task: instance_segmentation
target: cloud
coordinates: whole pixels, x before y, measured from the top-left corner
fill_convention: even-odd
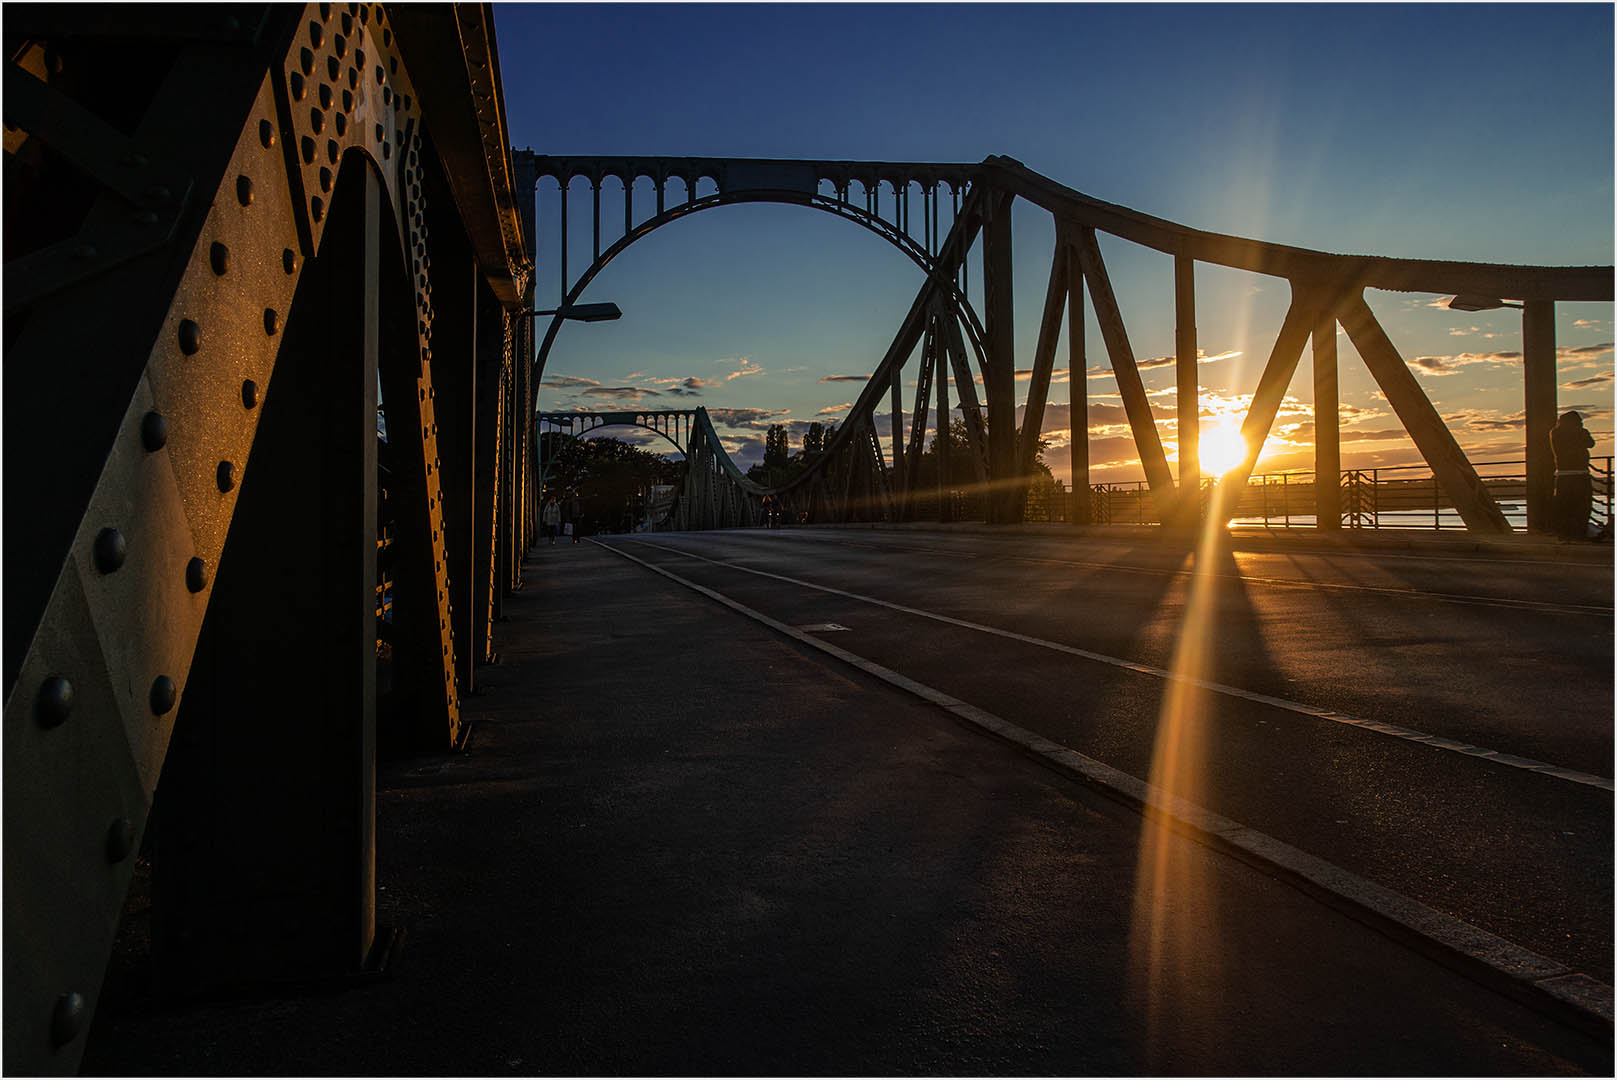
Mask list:
[[[823,416],[839,416],[851,409],[854,403],[850,401],[842,404],[830,406],[818,410],[816,415]]]
[[[708,410],[708,415],[716,425],[729,428],[760,431],[767,430],[769,419],[786,416],[791,410],[776,410],[753,408],[715,408]]]
[[[1236,357],[1242,355],[1242,350],[1232,350],[1214,355],[1207,354],[1205,350],[1197,349],[1197,364],[1208,364]],[[1177,363],[1177,358],[1174,354],[1149,358],[1138,362],[1137,366],[1142,369],[1172,366]],[[1102,369],[1089,369],[1090,374]],[[1110,368],[1104,370],[1110,374]]]
[[[558,375],[545,378],[542,384],[546,387],[556,389],[566,389],[582,387],[600,387],[599,381],[583,377],[567,375]]]
[[[1587,388],[1613,382],[1613,370],[1608,370],[1589,377],[1562,384],[1560,388],[1564,390],[1571,390]]]
[[[1499,365],[1521,361],[1522,355],[1519,351],[1503,351],[1490,353],[1467,352],[1443,356],[1417,356],[1408,361],[1411,366],[1430,375],[1439,376],[1453,374],[1464,367],[1476,364]]]
[[[625,400],[637,403],[645,397],[650,396],[661,396],[661,392],[652,388],[629,386],[612,387],[596,385],[582,391],[582,395],[606,397]]]
[[[726,374],[726,382],[744,376],[764,374],[764,370],[749,356],[744,356],[737,358],[728,358],[717,363],[728,363],[733,362],[738,364],[737,369]]]
[[[818,381],[823,383],[838,382],[868,382],[870,375],[829,375],[821,377]]]

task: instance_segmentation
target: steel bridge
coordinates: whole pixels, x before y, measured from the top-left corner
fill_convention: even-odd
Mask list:
[[[927,416],[948,417],[952,374],[991,523],[1019,520],[1063,320],[1080,329],[1086,286],[1158,508],[1183,518],[1198,474],[1193,426],[1182,433],[1179,477],[1170,474],[1096,237],[1103,233],[1174,257],[1180,416],[1196,415],[1195,278],[1200,263],[1281,277],[1293,296],[1242,433],[1258,447],[1312,334],[1320,474],[1337,471],[1334,325],[1340,321],[1471,530],[1509,527],[1363,297],[1369,287],[1523,300],[1529,519],[1544,522],[1551,482],[1546,437],[1555,412],[1555,303],[1612,299],[1611,267],[1525,267],[1333,255],[1200,231],[1089,198],[1002,156],[970,164],[551,157],[511,151],[489,6],[399,7],[368,3],[176,8],[15,6],[6,11],[6,467],[4,1068],[15,1073],[73,1072],[81,1054],[138,852],[152,854],[154,971],[166,991],[375,969],[390,948],[374,917],[376,753],[448,750],[464,740],[463,703],[497,653],[499,617],[534,537],[538,471],[536,389],[562,316],[534,338],[537,182],[587,177],[594,204],[594,260],[575,278],[559,267],[564,307],[635,240],[672,220],[738,202],[782,202],[834,215],[886,238],[924,271],[924,282],[827,453],[787,488],[772,492],[745,479],[701,409],[668,433],[691,463],[676,523],[690,529],[757,524],[766,493],[815,521],[911,515]],[[1010,216],[1016,204],[1053,217],[1056,233],[1023,425],[1016,427]],[[607,177],[625,185],[624,232],[602,248],[599,191]],[[656,183],[655,215],[635,221],[631,188],[646,175]],[[985,310],[974,312],[965,290],[971,253],[980,250]],[[904,431],[903,368],[919,346],[917,387]],[[883,456],[873,410],[890,395],[892,453]],[[1317,485],[1321,522],[1340,521],[1334,483]],[[1084,334],[1072,332],[1068,365],[1085,369]],[[1073,443],[1074,477],[1087,478],[1084,439]]]

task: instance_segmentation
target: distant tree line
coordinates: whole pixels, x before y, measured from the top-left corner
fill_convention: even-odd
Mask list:
[[[560,432],[546,431],[539,435],[545,486],[544,498],[576,496],[580,500],[584,533],[628,531],[640,509],[635,497],[655,484],[677,484],[685,471],[682,462],[609,437],[581,439]]]

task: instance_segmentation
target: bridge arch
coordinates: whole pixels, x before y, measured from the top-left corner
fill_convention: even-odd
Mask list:
[[[597,256],[567,291],[556,315],[552,316],[534,360],[533,380],[537,388],[551,348],[565,319],[558,311],[573,306],[596,277],[629,246],[658,229],[693,214],[723,206],[751,203],[769,203],[800,206],[824,212],[851,222],[884,239],[901,252],[941,288],[965,329],[964,337],[972,349],[980,370],[985,363],[985,335],[982,323],[970,301],[951,274],[940,271],[936,257],[899,226],[845,200],[847,178],[831,180],[838,186],[839,197],[833,198],[814,192],[781,188],[758,188],[717,192],[662,211],[633,228]],[[669,168],[660,179],[656,173],[635,171],[634,176],[649,176],[660,183],[668,176],[680,176],[694,195],[696,181],[702,177],[718,180],[718,171],[693,165],[684,174]],[[598,173],[550,172],[564,185],[580,175],[589,176],[596,187],[600,176],[621,174],[605,168]],[[871,178],[852,177],[870,185],[867,189],[873,191],[884,179],[895,184],[895,192],[903,178],[883,176]]]

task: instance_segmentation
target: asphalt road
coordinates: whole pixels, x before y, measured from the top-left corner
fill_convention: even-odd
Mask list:
[[[1044,535],[811,529],[614,537],[605,541],[790,625],[837,624],[825,637],[845,649],[1610,984],[1613,958],[1613,577],[1610,563],[1556,559],[1554,549],[1508,555],[1322,551],[1242,551],[1227,543],[1203,556],[1157,537],[1113,541]],[[1183,672],[1234,690],[1170,693],[1175,682],[1122,664]],[[1393,735],[1299,710],[1327,710],[1406,731]],[[1470,754],[1442,748],[1425,737],[1473,747]],[[1488,750],[1532,767],[1502,764]]]
[[[386,976],[302,987],[256,985],[212,1001],[158,1002],[147,991],[142,890],[133,893],[82,1071],[110,1075],[1546,1075],[1611,1073],[1612,1047],[1461,976],[1262,870],[1186,838],[903,691],[593,544],[537,548],[500,627],[501,664],[479,670],[467,752],[387,764],[378,782],[378,922],[405,931],[403,950]],[[834,621],[850,629],[815,632],[1029,725],[1039,724],[1115,764],[1145,770],[1164,680],[1141,671],[740,571],[758,567],[1071,642],[1101,654],[1173,663],[1175,556],[1145,545],[1101,551],[1049,540],[852,532],[615,537],[606,542],[718,587],[797,626]],[[1396,872],[1427,859],[1473,878],[1472,862],[1527,833],[1489,825],[1481,795],[1541,823],[1583,816],[1608,835],[1579,849],[1608,861],[1586,875],[1610,909],[1610,792],[1561,779],[1526,799],[1514,786],[1553,778],[1227,695],[1205,715],[1204,799],[1276,832],[1293,822],[1311,850],[1345,863],[1354,849]],[[1246,582],[1249,614],[1215,636],[1251,650],[1243,665],[1217,661],[1217,678],[1275,689],[1307,669],[1319,680],[1285,691],[1300,701],[1342,681],[1295,630],[1315,595]],[[1570,639],[1605,634],[1607,699],[1597,720],[1610,747],[1609,624],[1591,616]],[[1392,601],[1346,593],[1354,618],[1383,620]],[[1544,720],[1536,754],[1576,745]],[[1409,802],[1408,785],[1432,789],[1424,817]],[[1372,564],[1351,564],[1364,584],[1384,580]],[[1601,902],[1565,897],[1559,918]]]

